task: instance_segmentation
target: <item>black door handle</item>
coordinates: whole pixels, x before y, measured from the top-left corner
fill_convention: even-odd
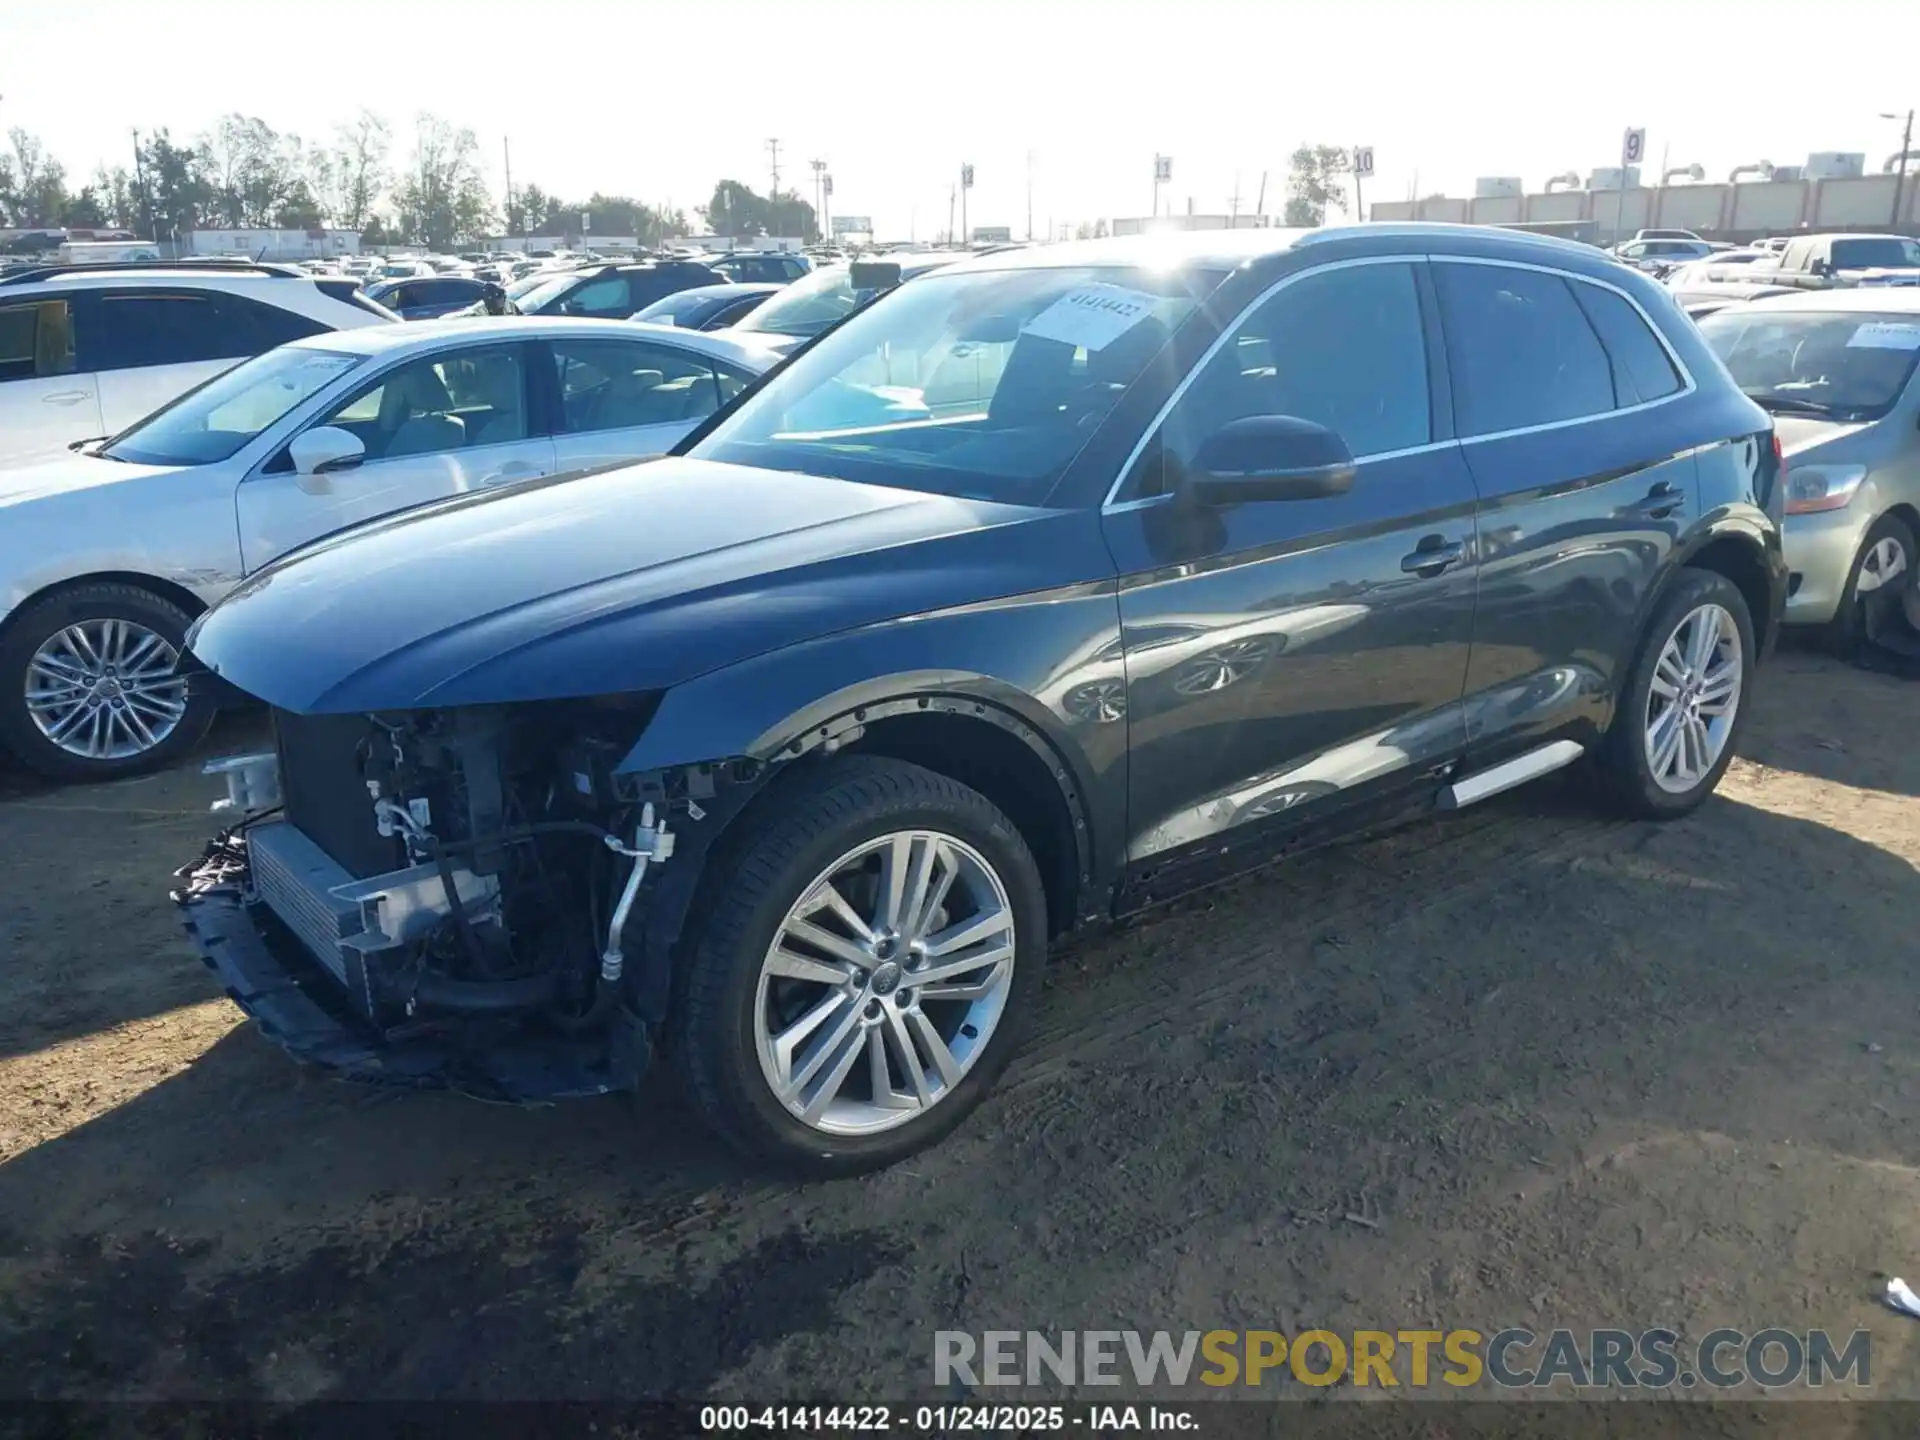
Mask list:
[[[1444,536],[1435,534],[1423,537],[1413,552],[1402,558],[1401,565],[1403,572],[1427,577],[1436,576],[1461,561],[1465,552],[1464,542],[1446,540]]]
[[[1665,519],[1684,505],[1685,497],[1681,490],[1666,481],[1655,486],[1639,501],[1625,508],[1627,513],[1654,519]]]

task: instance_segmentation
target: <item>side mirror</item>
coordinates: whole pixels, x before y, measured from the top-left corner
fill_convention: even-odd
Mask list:
[[[1181,486],[1200,504],[1223,506],[1255,501],[1277,501],[1325,498],[1346,493],[1351,487],[1357,468],[1347,445],[1337,433],[1321,425],[1292,416],[1260,415],[1230,421],[1201,444]]]
[[[1825,258],[1816,258],[1811,264],[1811,273],[1817,276],[1825,276],[1831,273],[1832,266]]]
[[[302,489],[315,494],[327,493],[330,488],[324,477],[330,473],[356,467],[365,460],[365,447],[358,437],[339,427],[321,426],[302,433],[289,444],[288,452]]]

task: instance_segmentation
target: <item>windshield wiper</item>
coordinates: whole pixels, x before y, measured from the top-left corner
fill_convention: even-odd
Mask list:
[[[1836,407],[1827,404],[1765,392],[1748,391],[1749,397],[1769,412],[1826,416],[1836,415]]]
[[[107,434],[93,437],[87,437],[69,443],[67,447],[70,452],[79,453],[87,446],[101,443],[111,439]]]

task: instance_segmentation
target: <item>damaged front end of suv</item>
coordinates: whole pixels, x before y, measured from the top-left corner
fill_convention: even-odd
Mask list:
[[[461,1089],[488,1098],[527,1101],[631,1088],[648,1064],[649,1032],[667,1005],[667,957],[630,976],[627,967],[647,952],[650,917],[656,952],[666,949],[663,909],[682,910],[691,896],[664,873],[687,826],[696,844],[755,790],[766,768],[749,761],[642,774],[620,769],[653,706],[649,696],[352,715],[273,714],[276,750],[213,762],[230,792],[215,808],[242,816],[177,876],[188,924],[231,997],[292,1055],[360,1079]]]

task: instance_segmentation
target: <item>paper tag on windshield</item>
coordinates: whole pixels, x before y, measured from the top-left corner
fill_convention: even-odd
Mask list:
[[[1085,348],[1097,352],[1151,315],[1161,297],[1105,283],[1092,283],[1071,290],[1033,318],[1022,328],[1022,333]]]
[[[1870,322],[1859,325],[1847,343],[1848,348],[1879,348],[1903,350],[1920,350],[1920,324],[1885,322]]]

